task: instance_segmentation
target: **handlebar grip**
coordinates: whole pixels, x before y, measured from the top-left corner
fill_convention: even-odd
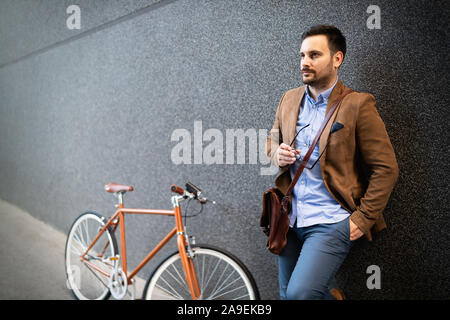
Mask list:
[[[177,193],[181,195],[185,194],[184,193],[184,189],[174,184],[170,186],[170,188],[172,192]]]

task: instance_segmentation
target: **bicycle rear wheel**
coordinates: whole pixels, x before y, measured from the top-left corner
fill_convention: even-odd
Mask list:
[[[110,228],[105,231],[95,244],[84,257],[89,263],[82,261],[81,256],[87,249],[105,224],[102,216],[94,212],[85,212],[78,217],[72,225],[67,238],[65,252],[65,256],[67,284],[75,298],[82,300],[103,300],[109,298],[110,294],[109,287],[109,276],[114,268],[116,262],[108,259],[113,257],[118,253],[116,240],[114,234]]]
[[[216,247],[201,245],[192,248],[195,254],[193,260],[201,294],[200,299],[207,300],[252,300],[259,299],[259,293],[255,282],[251,274],[242,262],[230,253]],[[156,267],[147,281],[146,285],[143,292],[143,299],[152,300],[191,300],[191,294],[186,280],[179,253],[180,252],[176,251],[170,255]]]

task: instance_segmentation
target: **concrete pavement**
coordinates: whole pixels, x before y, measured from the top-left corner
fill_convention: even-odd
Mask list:
[[[5,201],[0,199],[0,299],[4,300],[19,299],[59,300],[63,299],[74,299],[66,285],[66,280],[64,260],[64,254],[66,235],[46,224],[19,208]],[[141,298],[144,280],[137,278],[136,297]]]

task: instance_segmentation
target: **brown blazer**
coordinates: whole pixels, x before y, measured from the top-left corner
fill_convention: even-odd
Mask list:
[[[325,128],[319,141],[319,155],[323,150],[329,138],[329,144],[320,160],[321,171],[324,184],[332,196],[351,214],[350,218],[364,233],[369,241],[372,241],[372,232],[377,232],[387,227],[382,213],[388,201],[393,188],[397,180],[399,171],[394,151],[383,122],[377,111],[374,97],[370,94],[354,92],[347,95],[338,107]],[[266,151],[273,165],[279,166],[276,154],[279,145],[283,142],[289,145],[295,136],[299,109],[305,90],[305,85],[286,91],[282,97],[277,110],[274,123],[267,140]],[[276,186],[285,194],[291,181],[288,165],[280,168],[275,180]],[[326,113],[330,109],[340,94],[348,88],[339,79],[329,98]],[[330,127],[335,122],[341,122],[344,127],[330,135]]]

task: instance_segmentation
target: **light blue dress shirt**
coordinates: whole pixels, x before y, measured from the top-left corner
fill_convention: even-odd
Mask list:
[[[292,195],[292,209],[289,217],[290,221],[290,225],[292,228],[297,218],[297,227],[305,227],[317,224],[326,223],[333,223],[341,221],[350,215],[332,196],[324,184],[322,177],[319,160],[311,170],[305,168],[294,188]],[[316,135],[325,117],[328,100],[330,94],[339,79],[336,80],[332,87],[321,93],[317,98],[317,103],[309,94],[308,84],[306,87],[305,94],[303,98],[296,126],[296,132],[301,128],[309,124],[309,126],[302,130],[295,139],[295,148],[301,151],[300,156],[296,162],[289,168],[292,180],[298,169],[303,158],[306,154]],[[317,143],[307,165],[309,167],[319,158],[319,141]]]

